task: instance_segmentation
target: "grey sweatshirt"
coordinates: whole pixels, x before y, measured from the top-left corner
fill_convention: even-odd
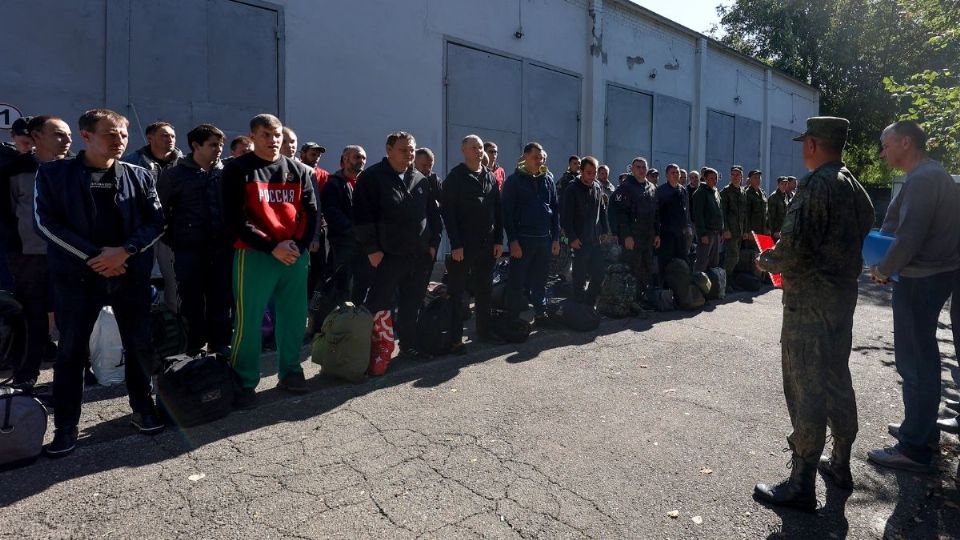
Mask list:
[[[881,230],[894,234],[895,238],[885,258],[878,266],[880,273],[889,276],[897,273],[906,278],[921,278],[960,268],[960,188],[939,162],[927,158],[908,174],[903,187],[896,198],[889,205]]]

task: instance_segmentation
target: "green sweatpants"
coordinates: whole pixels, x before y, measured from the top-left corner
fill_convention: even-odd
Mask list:
[[[243,388],[255,388],[260,380],[261,326],[265,310],[270,299],[274,298],[275,335],[277,352],[278,374],[281,379],[289,374],[302,372],[300,353],[303,342],[307,309],[307,299],[306,295],[309,255],[304,253],[292,266],[286,266],[271,255],[254,249],[236,249],[233,272],[233,286],[235,301],[235,321],[232,345],[232,365],[240,377]]]

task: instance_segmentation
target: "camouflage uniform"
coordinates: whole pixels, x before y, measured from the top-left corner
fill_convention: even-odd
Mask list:
[[[654,265],[654,241],[659,229],[659,217],[655,186],[649,181],[639,182],[632,176],[628,176],[614,192],[614,202],[609,211],[612,231],[617,234],[621,245],[628,236],[634,239],[634,250],[623,250],[621,258],[628,265],[644,291],[653,285]]]
[[[782,227],[785,217],[787,206],[787,201],[786,194],[782,191],[778,189],[775,193],[770,196],[767,202],[768,210],[768,223],[771,234],[779,233]]]
[[[768,234],[767,209],[767,200],[761,188],[747,187],[744,193],[746,217],[746,232],[754,232],[758,234]]]
[[[824,164],[800,180],[798,194],[787,210],[780,243],[760,256],[760,266],[766,271],[782,274],[784,311],[781,341],[784,394],[794,431],[787,439],[795,454],[809,463],[818,460],[825,443],[825,432],[828,424],[836,445],[852,444],[858,430],[856,403],[848,364],[852,338],[853,317],[858,295],[858,278],[862,270],[862,244],[874,221],[874,210],[869,196],[842,162],[837,161]]]
[[[732,276],[739,260],[742,235],[746,230],[746,200],[741,188],[731,183],[720,191],[721,203],[723,215],[724,231],[730,231],[731,239],[725,242],[724,268],[728,279]]]

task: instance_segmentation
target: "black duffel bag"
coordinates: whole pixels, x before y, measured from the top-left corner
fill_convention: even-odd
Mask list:
[[[565,299],[555,303],[549,303],[547,307],[547,315],[549,319],[559,322],[563,326],[575,331],[583,332],[596,330],[599,326],[601,318],[597,312],[592,306],[568,299]]]
[[[238,386],[237,376],[224,357],[216,354],[208,355],[202,354],[197,356],[179,355],[165,359],[164,364],[156,382],[157,402],[161,416],[170,424],[182,427],[191,427],[212,421],[226,416],[230,413]]]

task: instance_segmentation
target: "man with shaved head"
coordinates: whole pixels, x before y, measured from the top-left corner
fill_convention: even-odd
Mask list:
[[[465,352],[465,346],[462,342],[464,312],[462,297],[468,280],[472,281],[472,289],[476,298],[476,333],[481,340],[496,341],[491,329],[491,276],[496,259],[502,254],[502,225],[500,195],[497,179],[481,162],[484,154],[483,141],[477,135],[468,135],[462,141],[463,162],[452,169],[442,185],[441,198],[441,210],[452,250],[446,261],[449,291],[454,309],[452,320],[453,346],[451,352],[458,354]]]

